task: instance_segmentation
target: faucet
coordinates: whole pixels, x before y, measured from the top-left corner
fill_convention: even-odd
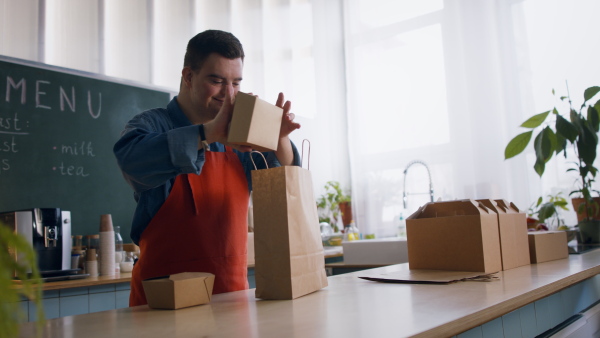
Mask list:
[[[403,205],[405,210],[407,206],[408,195],[409,195],[406,191],[406,179],[408,170],[411,166],[415,164],[419,164],[423,165],[426,169],[428,174],[429,180],[429,192],[428,192],[430,196],[431,202],[434,202],[434,193],[431,175],[430,171],[426,163],[422,161],[418,160],[414,160],[410,162],[409,163],[404,170],[404,175],[403,198]],[[411,193],[414,194],[428,194],[425,192],[423,193]]]

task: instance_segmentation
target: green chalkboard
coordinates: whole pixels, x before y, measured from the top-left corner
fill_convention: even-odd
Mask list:
[[[168,91],[126,81],[7,57],[0,56],[0,211],[9,211],[33,208],[59,208],[71,212],[72,234],[98,234],[100,215],[111,213],[114,225],[119,225],[125,242],[131,242],[129,235],[135,204],[132,189],[126,184],[117,165],[112,149],[127,121],[137,114],[149,108],[166,106],[171,96]]]

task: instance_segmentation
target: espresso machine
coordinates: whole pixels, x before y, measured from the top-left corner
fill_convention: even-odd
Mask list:
[[[42,277],[53,277],[64,276],[76,273],[71,268],[71,219],[70,211],[63,211],[57,208],[35,208],[25,210],[6,212],[0,213],[0,221],[17,233],[23,236],[31,245],[37,254],[39,271]],[[18,262],[22,259],[17,252],[15,258]],[[13,272],[13,278],[17,274]]]

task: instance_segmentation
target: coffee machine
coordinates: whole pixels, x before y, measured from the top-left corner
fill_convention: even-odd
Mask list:
[[[23,236],[30,244],[36,252],[38,259],[38,265],[40,273],[42,277],[73,273],[71,269],[71,219],[70,211],[63,211],[57,208],[35,208],[25,210],[6,212],[0,213],[0,221],[17,233]],[[15,258],[18,262],[23,258],[17,253]],[[16,272],[12,274],[16,278]]]

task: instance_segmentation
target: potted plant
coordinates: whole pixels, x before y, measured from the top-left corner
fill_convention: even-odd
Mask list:
[[[571,146],[576,156],[576,160],[567,171],[577,173],[576,189],[570,192],[569,196],[575,195],[583,199],[583,203],[575,209],[582,219],[578,224],[582,237],[587,241],[598,242],[598,236],[600,229],[600,224],[594,218],[600,208],[591,195],[599,193],[591,188],[598,170],[594,165],[598,143],[598,133],[600,125],[600,100],[593,103],[589,103],[600,91],[600,87],[595,86],[586,89],[583,94],[584,101],[577,111],[573,108],[570,95],[560,97],[561,101],[567,100],[569,107],[568,119],[561,115],[556,108],[533,116],[520,125],[531,130],[518,135],[511,140],[505,149],[505,159],[511,158],[521,153],[528,145],[535,129],[539,130],[533,142],[536,158],[534,169],[539,176],[543,175],[546,163],[551,159],[554,153],[558,154],[562,153],[567,159],[567,147]],[[551,116],[550,122],[545,121]],[[553,89],[552,94],[556,95]]]
[[[560,191],[557,195],[548,195],[548,201],[544,203],[543,201],[543,197],[540,196],[535,203],[531,205],[528,212],[528,217],[536,218],[537,230],[548,230],[548,220],[556,219],[556,228],[562,230],[564,229],[565,225],[559,216],[558,210],[561,209],[567,211],[569,210],[567,206],[568,204],[567,200],[563,197]]]
[[[13,232],[10,228],[0,222],[0,337],[18,337],[19,323],[23,315],[19,302],[24,297],[35,302],[37,309],[38,336],[41,336],[42,328],[44,321],[43,308],[41,303],[42,295],[41,282],[35,252],[29,243],[21,236]],[[16,261],[13,256],[17,254],[23,259],[22,263]],[[13,272],[16,272],[20,282],[16,283],[13,279]]]
[[[340,183],[336,181],[329,181],[324,185],[325,193],[317,199],[317,207],[320,212],[319,221],[328,223],[333,227],[335,232],[340,232],[337,223],[338,218],[341,214],[343,225],[349,225],[352,220],[351,199],[350,194],[343,193]]]

